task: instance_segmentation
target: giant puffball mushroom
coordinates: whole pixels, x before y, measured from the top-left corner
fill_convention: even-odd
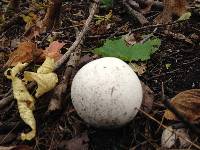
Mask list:
[[[121,60],[117,58],[111,57],[105,57],[93,61],[87,64],[80,69],[75,76],[73,80],[71,90],[71,94],[72,102],[78,114],[84,121],[93,126],[98,127],[118,127],[123,125],[129,122],[134,118],[138,111],[136,108],[140,108],[142,101],[143,94],[141,85],[140,81],[134,71],[126,63]]]

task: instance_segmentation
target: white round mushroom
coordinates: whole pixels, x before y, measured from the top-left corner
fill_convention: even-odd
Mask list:
[[[133,119],[138,112],[137,108],[141,106],[143,94],[142,93],[142,89],[140,81],[134,71],[126,63],[121,60],[117,58],[111,57],[106,57],[99,59],[95,60],[87,64],[80,69],[75,76],[73,80],[71,90],[71,94],[72,102],[78,114],[84,121],[93,126],[98,127],[116,127],[121,126],[127,123]]]

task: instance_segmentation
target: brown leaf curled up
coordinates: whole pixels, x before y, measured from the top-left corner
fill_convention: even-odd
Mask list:
[[[33,61],[34,58],[36,58],[42,54],[42,50],[36,48],[36,44],[31,42],[25,41],[27,42],[21,42],[16,50],[10,54],[9,58],[5,65],[6,66],[16,66],[18,62],[25,63],[25,62],[28,63],[32,61]]]
[[[182,15],[185,13],[186,13],[187,9],[187,7],[188,5],[186,0],[164,0],[163,3],[164,3],[164,7],[165,7],[163,11],[160,15],[158,15],[154,21],[155,23],[160,24],[158,23],[163,23],[163,24],[171,22],[172,18],[172,15],[176,15],[180,17]]]
[[[141,83],[143,91],[143,96],[142,107],[141,105],[142,110],[143,110],[148,113],[152,110],[154,99],[155,95],[153,91],[146,85],[141,81]]]
[[[6,63],[5,66],[16,66],[18,62],[25,63],[25,62],[28,63],[32,62],[33,60],[36,62],[40,62],[46,58],[47,57],[54,58],[55,61],[59,59],[62,55],[60,52],[60,49],[66,44],[62,43],[58,42],[59,41],[54,41],[44,50],[37,48],[35,43],[30,42],[26,41],[27,42],[21,42],[16,50],[10,54],[9,59]]]
[[[192,89],[180,93],[173,98],[172,97],[171,103],[177,110],[178,111],[192,123],[196,123],[200,121],[200,89]],[[166,110],[164,114],[164,116],[166,119],[173,120],[178,120],[174,114],[171,111],[167,110]]]
[[[10,54],[9,59],[6,63],[5,66],[14,66],[19,62],[23,62],[21,63],[27,62],[31,62],[33,59],[33,54],[32,54],[35,49],[36,49],[36,45],[34,43],[30,42],[24,42],[20,43],[18,47],[15,51]]]

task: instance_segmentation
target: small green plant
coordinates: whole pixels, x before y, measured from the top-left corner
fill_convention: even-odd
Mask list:
[[[94,51],[93,52],[98,55],[105,57],[116,57],[122,59],[122,60],[131,62],[132,61],[140,61],[138,60],[144,61],[150,59],[151,54],[155,53],[158,50],[161,43],[160,39],[158,38],[152,37],[154,38],[150,39],[144,43],[142,44],[138,43],[132,46],[128,45],[122,38],[111,40],[106,40],[106,41],[102,47],[94,49]]]

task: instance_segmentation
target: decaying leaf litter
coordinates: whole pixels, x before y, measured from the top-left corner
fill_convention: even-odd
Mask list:
[[[199,7],[198,1],[189,1],[192,16],[187,19],[186,9],[167,5],[168,9],[173,7],[172,12],[176,13],[177,9],[183,10],[181,14],[172,19],[171,13],[165,14],[165,10],[154,20],[163,6],[163,3],[142,3],[142,1],[118,1],[113,3],[109,3],[111,1],[101,1],[103,2],[95,15],[87,33],[84,38],[80,40],[81,58],[76,68],[72,62],[77,62],[79,58],[74,59],[73,55],[70,55],[71,63],[68,62],[66,66],[71,67],[72,65],[72,70],[66,69],[64,63],[56,72],[61,82],[64,73],[67,77],[67,85],[61,93],[65,97],[61,104],[62,108],[57,108],[56,111],[48,111],[48,106],[54,92],[49,92],[43,96],[36,100],[34,113],[37,129],[36,137],[30,141],[24,141],[20,140],[20,134],[29,132],[30,130],[21,119],[17,108],[17,104],[13,101],[4,107],[1,111],[1,146],[28,145],[35,149],[58,149],[71,148],[76,145],[73,149],[133,149],[137,148],[150,149],[162,149],[161,146],[169,147],[168,142],[161,142],[162,132],[166,128],[160,125],[173,126],[174,130],[185,128],[184,134],[181,134],[179,139],[185,138],[188,143],[184,148],[198,148],[199,142],[198,135],[192,130],[184,126],[183,122],[176,118],[163,115],[167,112],[162,100],[164,94],[169,101],[172,98],[175,108],[180,111],[184,111],[186,118],[189,116],[188,120],[199,129],[199,99],[198,95],[199,83],[199,59],[200,39],[199,34],[200,30],[199,15],[198,11]],[[77,115],[70,101],[70,85],[74,75],[83,65],[101,56],[106,56],[108,52],[99,54],[99,56],[93,54],[94,49],[99,49],[106,45],[106,41],[114,41],[124,39],[120,36],[130,34],[126,41],[128,43],[117,46],[123,48],[116,51],[110,44],[111,55],[119,57],[131,64],[137,64],[135,71],[139,70],[138,74],[141,81],[145,82],[144,88],[146,93],[151,95],[145,95],[141,109],[148,113],[148,115],[140,112],[134,120],[124,127],[114,130],[95,129],[85,124]],[[27,10],[26,13],[19,14],[15,19],[19,16],[18,20],[6,28],[1,34],[1,47],[0,52],[1,60],[1,86],[0,95],[2,99],[11,88],[11,83],[4,75],[4,71],[10,66],[7,61],[13,55],[15,56],[16,50],[23,41],[30,40],[35,44],[34,53],[29,52],[21,58],[16,56],[13,60],[19,60],[23,61],[28,59],[29,66],[24,71],[30,70],[36,72],[38,68],[44,60],[45,56],[49,56],[58,59],[64,54],[73,43],[77,36],[77,32],[81,31],[89,14],[88,6],[92,4],[92,1],[63,1],[61,13],[60,26],[54,26],[52,30],[46,31],[40,20],[44,17],[47,4],[37,3],[29,4],[29,2],[23,3],[18,7],[22,10]],[[144,54],[138,52],[137,60],[134,60],[135,56],[131,57],[131,53],[119,53],[126,45],[128,50],[137,43],[143,45],[157,38],[161,41],[158,49]],[[5,19],[1,18],[3,26],[11,20],[6,15],[10,15],[8,11],[1,8],[0,13],[4,14],[6,12]],[[175,141],[170,148],[182,148],[184,144]],[[143,25],[141,18],[137,20],[142,14],[149,23]],[[36,87],[29,89],[30,94],[35,95]],[[58,50],[49,52],[52,43]],[[181,96],[177,94],[182,92],[186,100],[180,99]],[[159,23],[168,23],[168,25],[156,25],[153,21]],[[2,1],[1,6],[7,6],[7,1]],[[185,0],[180,0],[176,3],[183,4]],[[23,72],[19,74],[19,78],[23,79]],[[182,22],[176,22],[181,15]],[[33,12],[27,12],[32,7]],[[151,117],[160,122],[156,123]],[[139,12],[133,16],[134,11]],[[138,62],[138,57],[143,60]],[[144,9],[151,6],[152,5],[151,9]],[[35,19],[38,19],[35,27]],[[145,71],[139,71],[145,67]],[[164,17],[166,20],[159,20]],[[107,9],[108,2],[110,5]],[[47,14],[45,18],[49,18]],[[176,136],[180,136],[178,132]]]

